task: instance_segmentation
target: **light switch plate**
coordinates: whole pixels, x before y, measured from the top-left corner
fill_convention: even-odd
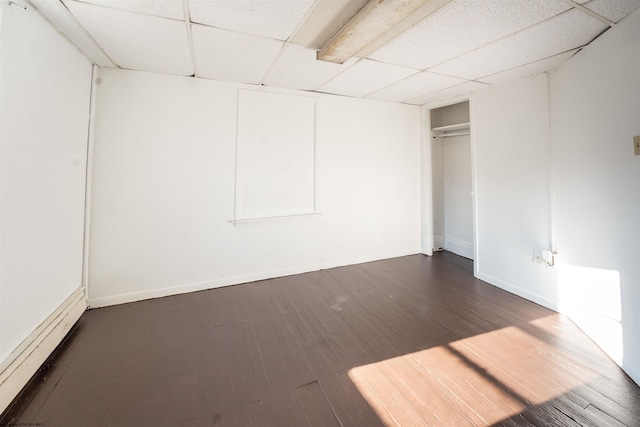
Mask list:
[[[633,137],[634,149],[634,154],[636,155],[640,155],[640,135]]]

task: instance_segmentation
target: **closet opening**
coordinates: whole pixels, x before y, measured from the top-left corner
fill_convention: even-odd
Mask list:
[[[473,187],[471,145],[471,130],[469,101],[463,102],[430,110],[431,136],[433,235],[433,251],[445,250],[470,259],[474,259]]]

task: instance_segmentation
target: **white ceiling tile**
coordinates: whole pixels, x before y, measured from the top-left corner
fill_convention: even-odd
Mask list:
[[[108,67],[114,67],[115,65],[81,28],[71,16],[71,15],[59,1],[45,0],[31,0],[34,6],[61,32],[65,35],[92,61],[99,66]]]
[[[190,0],[190,15],[193,22],[240,32],[281,40],[287,40],[297,27],[315,1],[313,0]]]
[[[403,80],[384,88],[365,97],[365,98],[397,102],[401,102],[438,91],[464,82],[464,80],[456,78],[425,72],[421,72]]]
[[[418,72],[419,70],[412,69],[365,59],[363,59],[342,73],[326,84],[320,87],[317,91],[357,97],[360,97],[373,92]]]
[[[517,67],[498,73],[494,74],[478,79],[479,81],[491,84],[495,84],[503,82],[515,80],[553,70],[557,68],[575,54],[579,49],[575,49],[570,51],[521,66]]]
[[[609,27],[594,18],[574,8],[563,14],[481,48],[429,69],[431,71],[472,80],[506,70],[564,52],[587,44]]]
[[[430,67],[479,47],[556,15],[571,8],[565,1],[558,0],[455,0],[409,30],[374,53],[371,58],[390,63],[421,69]]]
[[[592,11],[614,22],[618,22],[621,20],[640,6],[640,0],[593,0],[583,5]]]
[[[317,60],[315,50],[292,44],[288,44],[285,48],[280,57],[276,60],[264,82],[265,85],[285,88],[305,90],[314,90],[316,89],[356,62],[357,58],[352,58],[343,64],[338,64],[327,62]]]
[[[201,25],[193,24],[192,29],[198,76],[213,79],[257,84],[261,82],[265,74],[283,46],[283,42],[251,35],[234,32]]]
[[[492,84],[553,69],[608,28],[589,14],[571,7],[565,0],[454,0],[377,51],[368,59],[353,58],[341,65],[316,60],[316,49],[343,21],[368,0],[188,0],[193,24],[193,43],[200,76],[210,78],[305,90],[316,90],[343,95],[412,103],[432,102],[435,96],[455,96],[456,91],[479,87],[477,83],[464,83],[469,79]],[[185,1],[181,0],[29,0],[97,65],[181,75],[193,74],[187,26],[183,21]],[[640,6],[640,0],[575,0],[594,12],[617,22]],[[291,43],[282,46],[285,39],[315,46],[311,49]],[[415,72],[427,68],[427,73]]]
[[[181,75],[192,75],[193,71],[185,22],[123,11],[77,2],[72,2],[67,5],[79,21],[117,64],[124,68],[145,71]]]
[[[478,82],[470,81],[472,82],[467,82],[433,93],[418,97],[405,102],[409,104],[418,105],[422,105],[434,102],[436,102],[462,95],[469,94],[475,91],[488,87],[488,85]]]
[[[184,19],[184,8],[182,0],[64,0],[66,3],[83,2],[107,7],[122,10],[152,15],[177,19]]]

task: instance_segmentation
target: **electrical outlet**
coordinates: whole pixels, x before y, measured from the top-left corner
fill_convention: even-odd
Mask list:
[[[636,155],[640,155],[640,135],[633,137],[634,149],[634,154]]]
[[[543,264],[543,260],[541,251],[536,250],[534,253],[533,262],[537,264]]]

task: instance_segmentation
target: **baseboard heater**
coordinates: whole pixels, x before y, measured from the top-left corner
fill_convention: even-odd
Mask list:
[[[0,364],[0,414],[5,411],[14,399],[64,338],[86,309],[87,305],[83,287],[75,291],[28,337]]]

